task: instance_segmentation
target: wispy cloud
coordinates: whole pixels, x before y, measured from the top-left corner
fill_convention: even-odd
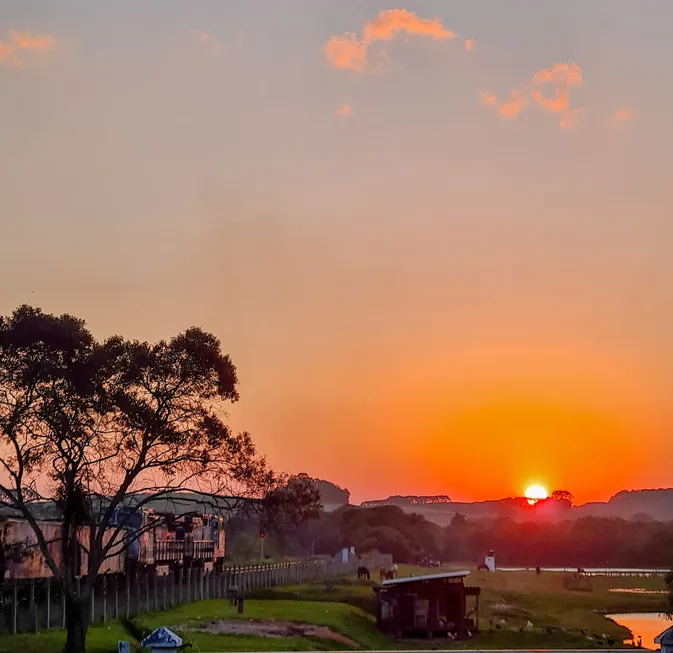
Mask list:
[[[11,30],[9,36],[9,42],[0,41],[0,65],[8,63],[17,68],[22,66],[24,62],[23,54],[33,52],[43,52],[50,49],[57,44],[53,36],[42,36],[36,37],[32,36],[30,32],[22,32]]]
[[[338,107],[335,112],[335,115],[342,117],[347,117],[353,115],[353,109],[351,104],[345,102]]]
[[[528,99],[524,92],[512,90],[510,94],[509,99],[498,107],[498,112],[501,116],[510,117],[516,117],[528,103]]]
[[[203,46],[203,47],[216,52],[220,52],[227,48],[231,48],[240,46],[243,38],[242,32],[237,31],[235,37],[226,40],[226,41],[219,38],[209,32],[198,30],[193,30],[192,32],[194,36]]]
[[[630,121],[634,119],[635,115],[633,111],[627,108],[618,108],[612,115],[609,122],[616,123],[625,122]]]
[[[22,50],[43,51],[52,48],[56,43],[55,39],[51,36],[34,37],[28,32],[23,32],[11,31],[10,34],[11,41],[13,46]]]
[[[570,107],[570,92],[573,87],[581,86],[584,82],[581,68],[574,63],[556,63],[550,68],[541,69],[534,73],[529,82],[520,89],[511,91],[508,100],[499,105],[494,96],[482,92],[482,104],[496,106],[499,114],[506,117],[515,117],[532,101],[538,107],[544,111],[560,115],[558,126],[563,129],[569,129],[575,126],[580,109]]]
[[[323,47],[323,52],[327,61],[335,68],[362,72],[368,67],[370,50],[373,44],[380,41],[389,41],[399,34],[403,33],[427,37],[436,40],[443,40],[455,38],[456,34],[444,26],[438,18],[420,18],[415,14],[404,9],[383,10],[374,18],[370,20],[364,25],[361,37],[354,33],[347,33],[331,37]],[[377,55],[378,66],[386,58],[385,51],[380,51]]]
[[[580,108],[576,108],[567,111],[561,119],[558,126],[562,129],[571,129],[575,127],[577,120],[577,116],[584,110]]]
[[[13,50],[12,46],[1,41],[0,42],[0,65],[11,58]]]
[[[491,106],[497,104],[497,98],[492,94],[488,93],[484,91],[480,91],[480,99],[482,104],[486,106]]]
[[[558,125],[562,128],[567,129],[573,127],[576,123],[577,110],[569,108],[570,92],[573,87],[580,86],[584,83],[580,67],[573,63],[555,63],[552,68],[539,70],[533,76],[531,82],[531,97],[540,108],[549,112],[563,114]],[[553,86],[552,96],[544,95],[539,87]]]
[[[464,49],[466,53],[469,53],[473,51],[474,47],[475,44],[473,39],[468,38],[464,40]]]
[[[355,34],[349,33],[338,36],[334,36],[324,45],[324,53],[327,59],[332,66],[339,69],[347,69],[361,72],[367,66],[368,48],[368,44],[358,40]]]
[[[452,31],[444,27],[438,18],[422,19],[415,14],[404,9],[392,9],[379,12],[378,16],[367,23],[363,30],[363,40],[369,44],[377,40],[391,40],[398,32],[405,32],[409,34],[427,36],[435,40],[450,39],[456,36]]]

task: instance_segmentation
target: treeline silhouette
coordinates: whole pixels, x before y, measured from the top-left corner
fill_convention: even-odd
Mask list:
[[[305,523],[287,533],[283,545],[284,552],[297,555],[316,554],[333,554],[347,546],[355,546],[358,552],[378,551],[392,554],[397,561],[409,563],[428,557],[448,562],[480,562],[489,549],[495,549],[498,564],[504,566],[552,566],[575,567],[605,566],[616,567],[670,567],[673,561],[673,522],[639,522],[620,519],[591,517],[559,522],[519,522],[509,519],[494,519],[468,520],[457,514],[448,527],[440,527],[417,514],[407,513],[395,506],[364,508],[348,506]]]

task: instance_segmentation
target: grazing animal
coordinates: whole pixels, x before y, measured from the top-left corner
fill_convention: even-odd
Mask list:
[[[385,578],[386,580],[390,580],[394,579],[394,571],[390,570],[386,571],[385,572]]]
[[[386,579],[386,571],[384,567],[382,567],[384,566],[380,567],[380,580],[382,581]]]
[[[367,567],[361,566],[357,569],[358,580],[366,579],[364,580],[370,580],[370,573]]]
[[[483,563],[482,563],[478,565],[477,570],[480,571],[489,571],[489,568]]]

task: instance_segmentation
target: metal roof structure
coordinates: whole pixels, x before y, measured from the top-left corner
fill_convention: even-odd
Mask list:
[[[470,571],[452,571],[438,574],[415,576],[385,580],[382,583],[383,586],[390,586],[408,583],[410,583],[455,578],[463,578],[470,575]]]
[[[661,633],[654,638],[654,643],[665,646],[669,646],[673,644],[673,625]]]
[[[177,647],[182,646],[183,642],[181,638],[172,631],[165,627],[162,626],[154,631],[141,642],[141,647],[174,649]]]

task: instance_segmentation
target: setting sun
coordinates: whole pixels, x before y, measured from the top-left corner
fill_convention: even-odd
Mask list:
[[[549,496],[545,488],[539,485],[530,485],[525,491],[524,496],[528,499],[528,503],[532,505],[541,499],[545,499]]]

